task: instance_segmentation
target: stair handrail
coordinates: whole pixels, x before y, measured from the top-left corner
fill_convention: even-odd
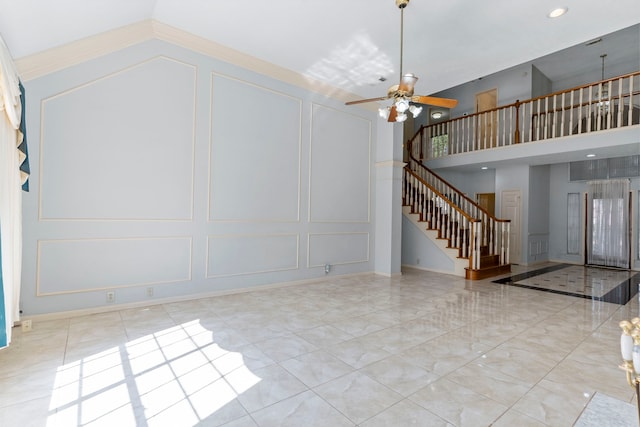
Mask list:
[[[481,222],[481,219],[476,218],[466,212],[456,205],[432,185],[426,181],[418,174],[407,166],[404,167],[411,174],[422,184],[429,188],[432,191],[441,199],[444,201],[455,210],[462,215],[467,219],[472,222]]]
[[[454,186],[439,175],[427,167],[414,157],[411,149],[413,142],[417,135],[416,133],[412,139],[407,142],[409,157],[414,163],[418,167],[424,170],[428,173],[432,175],[436,178],[441,181],[461,198],[466,200],[469,203],[489,217],[493,219],[498,222],[511,222],[508,220],[497,218],[476,202],[467,196],[461,191]],[[441,196],[448,200],[453,204],[453,202],[443,195]],[[429,187],[434,188],[430,184]]]
[[[468,258],[469,269],[479,268],[481,254],[480,248],[482,235],[477,231],[481,228],[482,220],[473,217],[454,204],[445,196],[413,170],[407,164],[404,169],[403,190],[403,204],[410,207],[412,213],[418,214],[421,221],[430,221],[430,228],[438,231],[438,237],[448,239],[450,247],[458,248],[458,255],[463,258]],[[453,216],[448,213],[444,214],[434,206],[440,200],[459,215],[458,223],[466,221],[469,225],[469,235],[463,234],[457,228],[455,232],[451,221]],[[428,190],[420,191],[420,185]],[[434,196],[429,195],[429,191]]]
[[[448,182],[425,166],[414,157],[411,148],[412,141],[408,141],[409,147],[409,163],[404,167],[406,171],[404,181],[403,204],[411,206],[412,212],[419,213],[422,221],[424,218],[424,194],[420,193],[414,184],[409,181],[409,176],[425,187],[466,220],[470,225],[470,240],[466,241],[455,233],[455,238],[460,240],[461,257],[469,257],[469,269],[479,271],[481,267],[481,248],[486,248],[488,255],[499,255],[499,265],[509,265],[508,241],[510,230],[510,220],[497,218]],[[443,229],[440,223],[433,228],[451,236],[453,232],[446,223]],[[444,192],[438,188],[437,183],[441,184],[444,188]],[[505,242],[505,232],[507,241]]]

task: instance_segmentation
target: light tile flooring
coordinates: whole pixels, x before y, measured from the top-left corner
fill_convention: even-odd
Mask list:
[[[34,323],[31,333],[16,329],[12,346],[0,352],[0,427],[41,426],[321,426],[572,426],[595,393],[634,403],[634,394],[619,368],[619,322],[639,315],[638,296],[621,305],[482,281],[470,282],[452,276],[407,269],[402,276],[393,279],[372,275],[340,277],[302,285],[125,310],[68,319]],[[514,273],[525,270],[514,265]]]

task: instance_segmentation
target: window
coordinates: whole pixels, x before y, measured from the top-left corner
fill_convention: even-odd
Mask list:
[[[569,193],[567,200],[567,254],[579,254],[580,250],[580,193]]]
[[[447,155],[448,153],[448,134],[441,135],[432,137],[432,157],[435,158]]]

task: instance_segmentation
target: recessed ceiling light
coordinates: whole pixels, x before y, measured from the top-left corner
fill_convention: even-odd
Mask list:
[[[591,158],[597,156],[594,154],[587,154],[586,157]]]
[[[485,166],[484,166],[480,168],[483,170],[487,170],[489,168]]]
[[[567,13],[568,9],[567,7],[563,7],[561,8],[557,8],[551,11],[548,15],[548,17],[552,18],[556,18],[561,16]]]

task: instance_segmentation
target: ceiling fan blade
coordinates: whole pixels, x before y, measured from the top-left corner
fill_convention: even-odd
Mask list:
[[[454,108],[458,103],[458,101],[454,99],[442,98],[427,96],[423,96],[417,95],[411,97],[411,101],[418,103],[441,107],[446,108]]]
[[[388,119],[388,122],[396,122],[397,112],[395,105],[391,107],[390,112]]]
[[[406,74],[402,76],[398,89],[400,91],[407,92],[409,95],[413,93],[413,91],[415,84],[418,79],[419,78],[412,74]]]
[[[351,105],[363,103],[378,101],[385,100],[389,98],[388,96],[383,96],[385,97],[382,97],[366,99],[359,100],[346,102],[345,105]]]

